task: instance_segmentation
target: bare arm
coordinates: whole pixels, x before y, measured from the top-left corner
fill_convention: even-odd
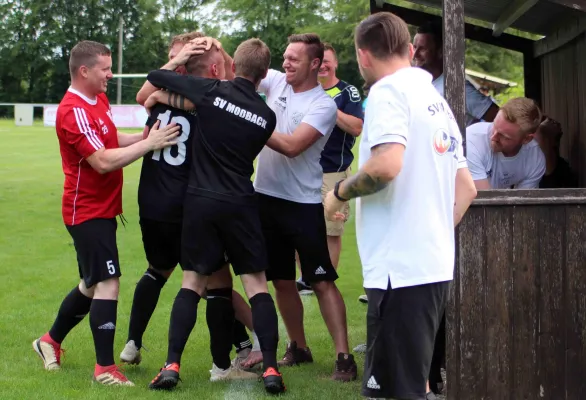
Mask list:
[[[477,195],[476,187],[468,168],[459,168],[456,175],[455,193],[454,216],[454,226],[458,225],[472,202]]]
[[[294,158],[301,154],[322,137],[321,133],[311,125],[302,122],[294,131],[291,135],[280,133],[275,131],[267,142],[267,146],[272,149],[290,158]]]
[[[147,79],[137,94],[136,99],[137,103],[144,105],[148,97],[160,89],[153,86]],[[161,67],[161,69],[171,70],[173,71],[177,69],[179,65],[177,65],[175,61],[171,59],[168,63]]]
[[[345,180],[340,184],[338,193],[341,198],[348,200],[358,197],[366,196],[377,192],[385,188],[400,172],[402,168],[403,156],[405,149],[404,145],[397,143],[385,143],[374,147],[371,151],[372,156],[356,174]]]
[[[147,138],[124,148],[107,149],[102,147],[86,158],[89,164],[98,172],[102,174],[117,170],[126,166],[143,156],[150,151],[162,148],[176,144],[174,140],[179,133],[180,126],[174,124],[170,124],[159,130],[160,121],[157,121]]]
[[[361,119],[345,113],[339,110],[337,112],[337,117],[336,124],[344,131],[352,135],[352,136],[357,137],[361,134],[363,126],[363,122]]]
[[[143,139],[143,132],[131,134],[128,134],[119,132],[117,133],[118,139],[118,143],[120,148],[126,147],[138,142]]]
[[[477,190],[488,190],[492,189],[492,188],[488,180],[489,179],[480,179],[482,180],[477,180],[473,181],[475,186]]]
[[[175,71],[179,67],[185,65],[191,56],[201,54],[208,50],[211,46],[211,41],[209,41],[209,46],[207,42],[203,43],[199,43],[191,42],[186,44],[177,55],[162,67],[160,69]],[[153,85],[147,80],[143,85],[137,94],[136,99],[137,103],[144,105],[151,94],[159,89]]]
[[[152,93],[144,104],[145,109],[150,116],[150,111],[154,105],[158,103],[163,104],[183,110],[190,111],[195,109],[195,105],[188,99],[176,93],[166,91],[158,90]]]

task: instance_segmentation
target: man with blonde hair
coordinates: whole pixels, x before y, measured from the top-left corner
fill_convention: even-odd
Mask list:
[[[236,275],[240,275],[251,305],[253,324],[259,339],[263,357],[263,379],[266,391],[274,394],[283,392],[285,387],[277,365],[278,323],[275,305],[269,292],[264,272],[268,267],[265,243],[262,234],[257,198],[251,180],[254,169],[254,161],[273,133],[276,123],[276,116],[256,91],[261,80],[266,76],[270,62],[270,50],[260,39],[249,39],[237,47],[231,69],[237,77],[232,81],[200,78],[192,75],[184,76],[168,70],[152,71],[147,78],[154,87],[166,89],[169,93],[155,92],[154,102],[165,102],[165,97],[173,105],[189,109],[195,108],[199,116],[199,125],[191,146],[192,160],[186,197],[184,203],[181,261],[183,272],[182,286],[175,300],[171,314],[168,355],[165,365],[149,386],[153,389],[171,389],[178,384],[181,357],[189,336],[196,323],[198,303],[202,297],[217,296],[231,301],[224,301],[213,328],[219,328],[209,334],[221,346],[227,346],[229,356],[234,315],[231,299],[232,287],[214,285],[212,290],[208,285],[223,264],[225,255],[229,258]]]
[[[545,172],[545,157],[539,146],[538,142],[534,139],[542,118],[542,113],[538,106],[533,100],[523,97],[510,99],[499,111],[493,123],[481,122],[469,126],[466,131],[467,154],[468,164],[476,186],[478,190],[513,188],[521,189],[538,188],[541,179]]]

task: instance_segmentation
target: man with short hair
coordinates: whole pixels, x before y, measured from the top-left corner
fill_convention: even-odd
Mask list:
[[[72,49],[69,62],[71,85],[59,105],[56,122],[56,126],[65,177],[62,210],[63,220],[75,246],[81,282],[64,299],[51,330],[33,342],[33,348],[42,359],[46,370],[58,370],[61,366],[61,344],[69,332],[89,313],[97,360],[93,376],[98,383],[108,385],[134,385],[120,371],[114,362],[113,348],[116,325],[120,270],[116,240],[116,216],[122,215],[122,168],[151,151],[162,149],[175,144],[179,126],[171,124],[159,130],[159,123],[155,124],[148,137],[142,141],[142,134],[122,134],[117,131],[106,94],[108,81],[112,78],[110,50],[103,44],[91,41],[81,41]]]
[[[422,68],[431,74],[433,78],[433,85],[442,96],[444,96],[443,44],[443,32],[441,24],[430,22],[419,26],[413,41],[415,51],[414,60],[415,66]],[[466,127],[478,121],[492,122],[500,108],[493,102],[491,98],[486,96],[476,89],[474,85],[467,80],[465,82],[466,100]]]
[[[334,342],[337,355],[333,380],[349,381],[357,378],[356,364],[348,349],[345,302],[334,282],[338,277],[329,255],[321,191],[323,175],[320,159],[322,151],[336,122],[337,108],[335,101],[325,93],[318,81],[318,74],[324,52],[324,45],[316,34],[297,34],[289,37],[283,63],[284,73],[269,69],[267,77],[259,84],[259,91],[267,95],[267,103],[277,115],[277,128],[258,157],[254,186],[259,198],[262,227],[267,244],[269,265],[266,278],[273,281],[279,307],[290,341],[281,365],[294,365],[314,360],[306,343],[303,325],[303,307],[295,283],[296,274],[295,251],[299,256],[303,279],[310,284],[317,296],[322,315]]]
[[[322,198],[332,189],[335,182],[350,176],[350,167],[354,158],[352,149],[357,138],[361,134],[363,116],[360,93],[356,87],[336,77],[336,71],[338,64],[336,52],[332,45],[324,42],[324,58],[319,70],[318,79],[327,94],[333,98],[338,108],[336,124],[322,152],[320,162],[323,171]],[[344,229],[344,224],[350,214],[350,209],[348,204],[344,210],[346,217],[344,221],[326,221],[327,239],[330,256],[334,268],[338,268],[342,244],[342,237]],[[301,294],[310,293],[311,287],[303,282],[302,277],[296,282]]]
[[[367,346],[362,393],[365,397],[421,400],[434,397],[426,389],[435,336],[447,301],[449,283],[453,278],[455,255],[455,228],[477,193],[463,155],[462,138],[456,121],[447,103],[432,85],[432,76],[424,70],[410,66],[414,51],[406,23],[392,13],[382,12],[372,15],[361,22],[355,31],[355,44],[360,71],[366,82],[371,84],[359,156],[360,169],[355,175],[336,184],[335,189],[327,195],[325,203],[328,218],[340,219],[344,216],[339,211],[347,201],[357,197],[357,241],[363,268],[364,284],[368,294],[367,333]]]
[[[147,123],[149,127],[160,119],[164,125],[172,121],[181,121],[182,132],[177,145],[162,152],[158,151],[149,153],[144,157],[139,185],[138,196],[141,231],[146,256],[149,266],[136,286],[131,310],[127,342],[119,357],[124,363],[139,364],[141,360],[142,337],[157,305],[161,291],[180,260],[183,204],[191,164],[190,149],[192,138],[197,129],[198,122],[196,113],[188,112],[160,103],[152,111]],[[190,74],[211,79],[215,78],[222,79],[226,76],[225,70],[227,58],[232,59],[220,51],[211,51],[213,47],[218,50],[217,41],[198,32],[192,32],[174,37],[169,48],[169,61],[162,69],[173,70],[183,75]],[[240,321],[236,320],[234,324],[234,341],[239,359],[245,359],[250,356],[253,347],[245,327]],[[227,367],[222,370],[212,369],[212,379],[220,377],[224,379],[242,378],[248,374]],[[220,297],[208,296],[207,314],[214,315],[217,303],[224,300]],[[137,97],[141,99],[147,94],[152,93],[158,89],[146,81]],[[232,298],[235,303],[246,303],[238,293],[234,292]],[[217,362],[218,357],[212,345],[212,358]],[[197,39],[202,45],[187,41]],[[252,321],[248,324],[252,329]],[[254,346],[258,346],[257,339]]]
[[[257,198],[250,178],[254,171],[254,161],[274,130],[276,123],[276,116],[256,92],[256,88],[267,73],[270,62],[270,50],[260,39],[250,39],[240,44],[235,53],[232,69],[237,77],[232,81],[182,76],[166,70],[152,71],[147,78],[154,86],[169,90],[172,104],[179,105],[190,100],[199,116],[199,128],[193,139],[190,178],[184,205],[184,217],[182,237],[182,253],[183,283],[172,308],[169,335],[169,348],[165,366],[148,387],[154,389],[171,389],[178,384],[181,357],[188,338],[196,323],[198,303],[203,296],[218,296],[231,300],[232,287],[208,288],[208,277],[218,271],[224,262],[224,254],[228,256],[236,274],[240,275],[251,305],[253,322],[263,354],[263,379],[266,391],[275,394],[283,392],[285,387],[277,365],[278,324],[275,306],[268,289],[264,272],[267,267],[266,250],[260,223]],[[231,301],[224,301],[217,313],[214,327],[226,326],[230,329],[219,329],[210,333],[212,345],[227,346],[228,364],[234,314]]]
[[[469,126],[466,131],[468,165],[476,186],[477,190],[515,188],[519,189],[538,188],[539,183],[545,172],[545,157],[534,137],[541,121],[541,112],[535,101],[522,97],[509,100],[499,111],[493,123],[482,122]]]

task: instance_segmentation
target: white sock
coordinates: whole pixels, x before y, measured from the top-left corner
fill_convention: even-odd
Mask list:
[[[252,330],[253,342],[253,346],[252,351],[260,351],[260,344],[257,336],[255,332],[253,331]]]

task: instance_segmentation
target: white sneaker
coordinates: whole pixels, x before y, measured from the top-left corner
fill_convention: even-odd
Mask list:
[[[259,377],[259,375],[254,373],[245,371],[241,369],[230,366],[229,368],[224,370],[219,368],[214,364],[213,365],[212,370],[210,370],[211,375],[210,380],[211,382],[226,380],[257,380]]]
[[[360,295],[358,299],[360,303],[361,302],[364,303],[368,303],[368,300],[367,295]]]
[[[123,350],[120,355],[120,358],[122,362],[133,365],[138,365],[141,361],[141,356],[140,349],[136,346],[134,341],[130,340],[125,346]]]
[[[33,348],[38,355],[40,356],[44,363],[45,370],[59,370],[61,365],[60,358],[61,354],[63,351],[60,346],[57,347],[50,343],[42,341],[40,337],[32,343]]]

